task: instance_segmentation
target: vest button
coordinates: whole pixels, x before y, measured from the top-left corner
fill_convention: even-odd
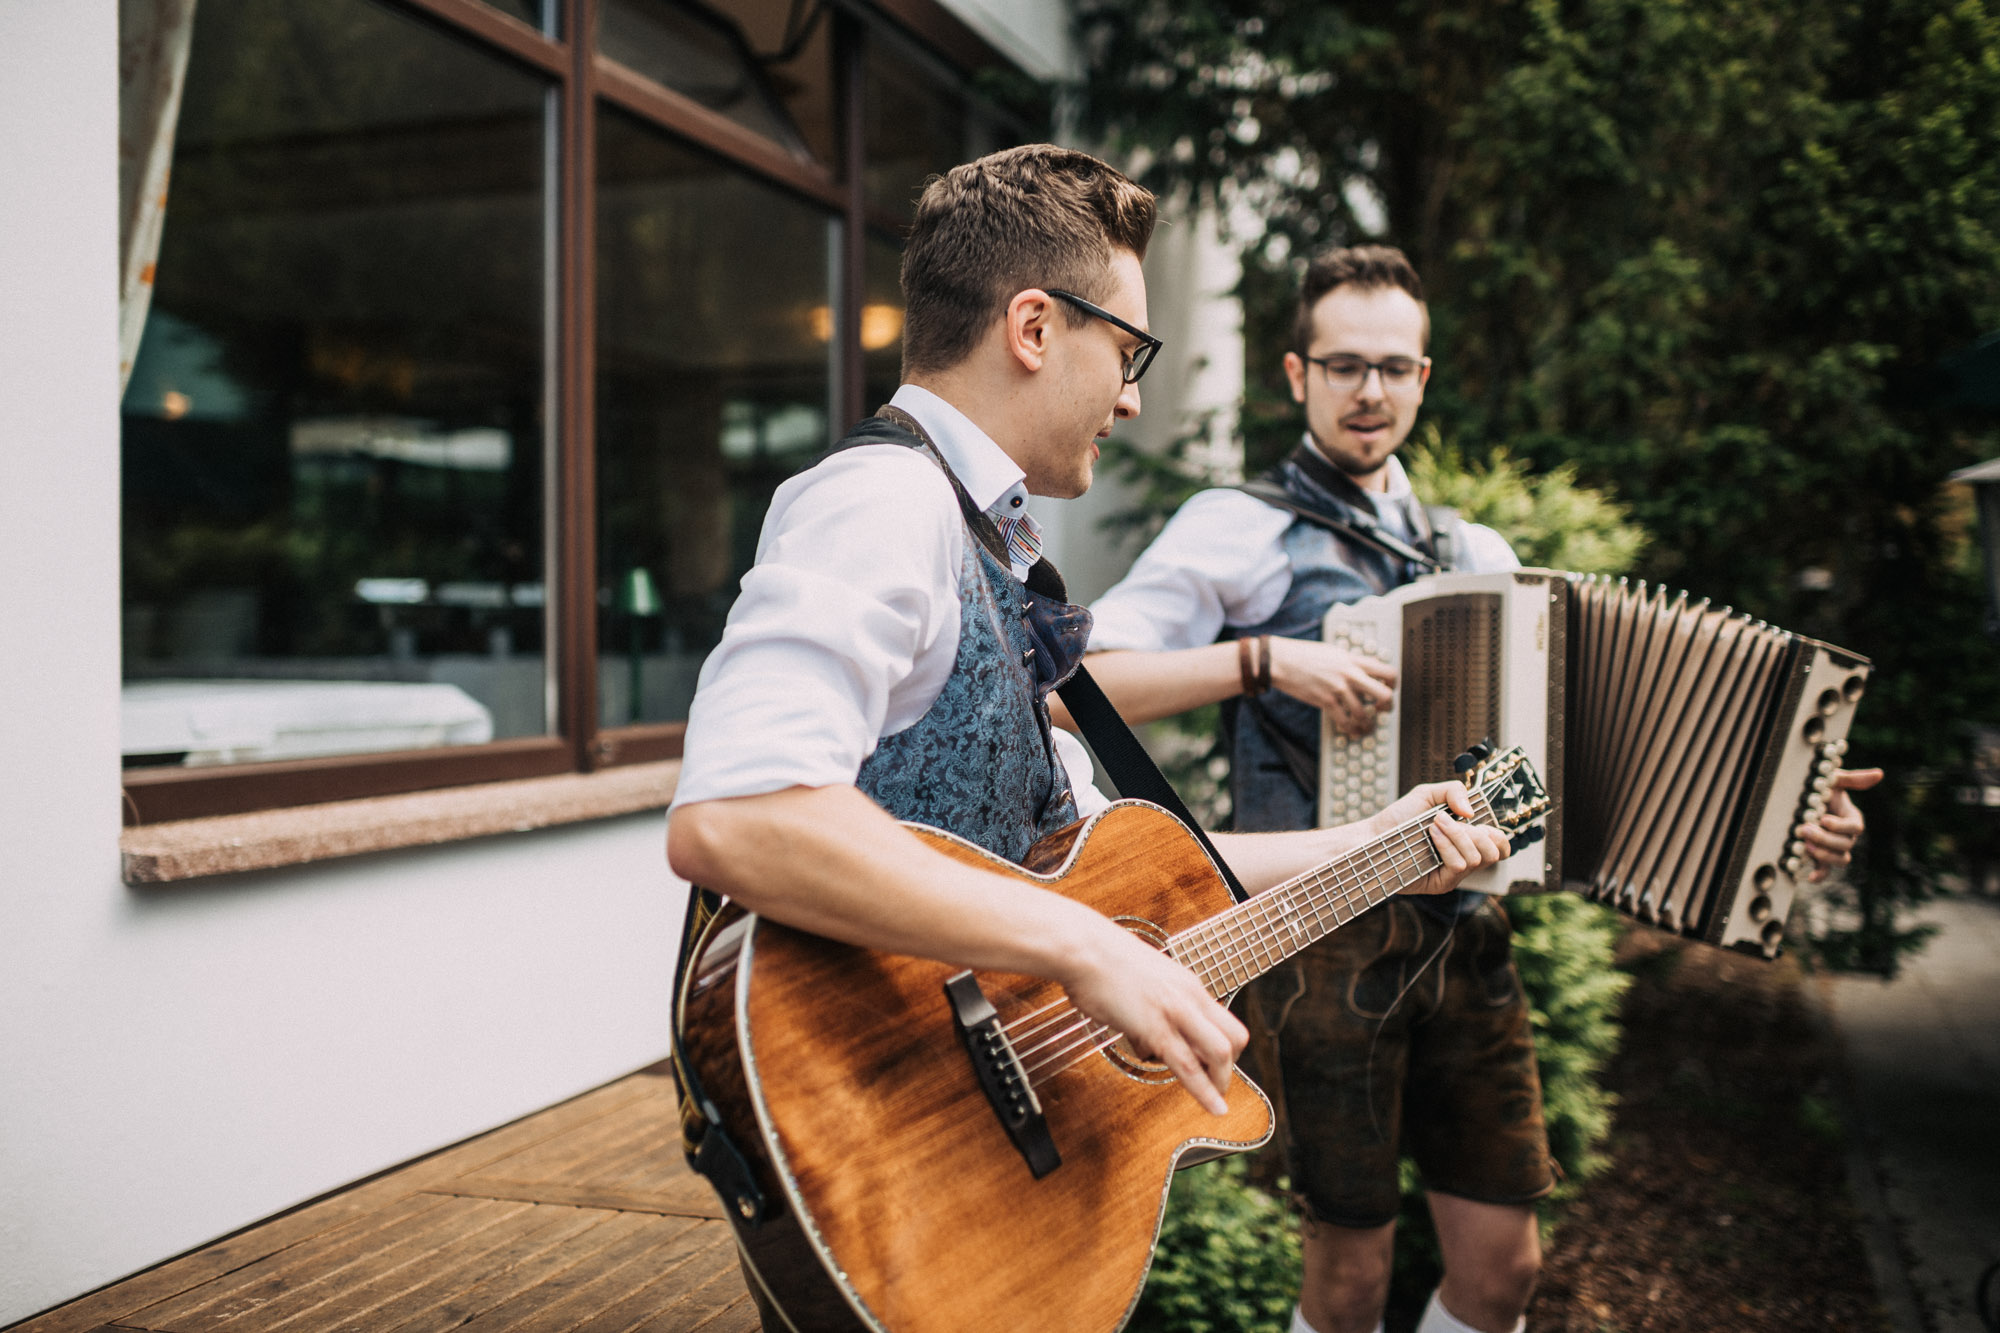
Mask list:
[[[1031,646],[1024,650],[1022,657],[1022,666],[1030,666],[1035,655],[1035,649]]]

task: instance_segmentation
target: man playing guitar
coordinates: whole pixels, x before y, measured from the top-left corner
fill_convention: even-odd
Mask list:
[[[1089,486],[1100,439],[1141,409],[1137,382],[1160,345],[1148,335],[1142,259],[1155,221],[1153,196],[1102,162],[1071,150],[1038,144],[987,156],[932,181],[919,202],[901,271],[907,305],[902,386],[880,416],[862,424],[828,458],[779,488],[721,642],[704,666],[690,716],[667,850],[673,871],[770,920],[865,948],[1058,981],[1077,1008],[1166,1064],[1188,1095],[1217,1115],[1246,1031],[1189,970],[1086,904],[940,854],[896,821],[935,825],[1017,863],[1037,838],[1105,807],[1081,744],[1048,722],[1047,695],[1071,676],[1088,634],[1088,613],[1034,587],[1040,536],[1023,509],[1025,494],[1073,498]],[[1441,892],[1509,852],[1501,832],[1474,824],[1464,787],[1452,782],[1418,787],[1380,815],[1356,825],[1260,835],[1216,835],[1215,847],[1253,894],[1438,807],[1429,831],[1441,865],[1412,891]]]

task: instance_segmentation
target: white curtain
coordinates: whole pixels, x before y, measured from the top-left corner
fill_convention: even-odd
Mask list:
[[[120,0],[120,329],[121,391],[130,377],[149,310],[166,208],[168,180],[188,61],[196,0]]]

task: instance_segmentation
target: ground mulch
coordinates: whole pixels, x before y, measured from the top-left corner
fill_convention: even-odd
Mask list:
[[[1847,1183],[1842,1128],[1834,1094],[1838,1054],[1806,1005],[1800,968],[1788,960],[1774,964],[1635,927],[1620,947],[1620,964],[1635,976],[1624,1007],[1625,1039],[1606,1081],[1620,1099],[1605,1165],[1560,1212],[1529,1321],[1534,1333],[1638,1333],[1642,1331],[1885,1330],[1890,1326],[1874,1292]]]

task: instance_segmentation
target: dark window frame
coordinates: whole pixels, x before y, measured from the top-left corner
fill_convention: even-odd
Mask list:
[[[596,131],[599,104],[614,106],[701,151],[829,211],[840,222],[835,337],[840,351],[836,401],[842,423],[857,420],[867,411],[861,326],[867,237],[897,235],[904,221],[869,207],[864,196],[862,61],[870,32],[889,26],[961,74],[968,102],[980,101],[970,82],[981,69],[1009,67],[1007,60],[934,0],[828,0],[834,38],[838,170],[806,161],[725,117],[599,54],[576,34],[595,34],[599,0],[551,0],[555,36],[476,0],[379,0],[551,78],[554,96],[555,232],[551,265],[554,410],[545,522],[551,603],[549,656],[556,704],[551,734],[469,746],[195,768],[134,768],[123,771],[125,823],[136,825],[578,772],[680,757],[684,723],[600,726],[597,695],[597,530],[595,425]],[[1020,117],[990,109],[1018,125]]]

